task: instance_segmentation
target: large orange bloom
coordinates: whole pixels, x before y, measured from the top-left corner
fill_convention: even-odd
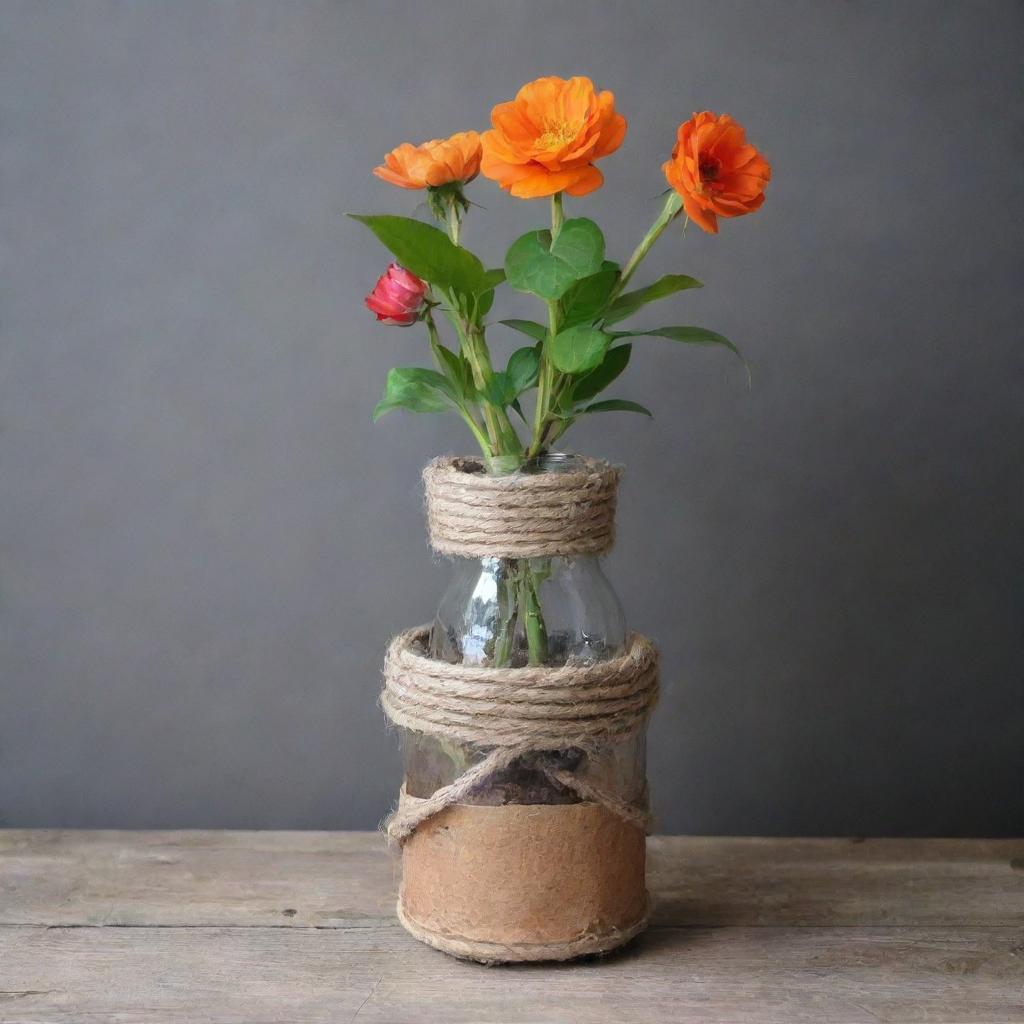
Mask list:
[[[386,155],[384,164],[375,168],[373,173],[385,181],[405,189],[419,189],[437,187],[456,182],[464,183],[474,179],[480,170],[481,149],[480,136],[475,130],[456,134],[445,140],[431,140],[416,146],[404,143]]]
[[[771,176],[771,166],[754,146],[746,143],[744,128],[728,115],[720,116],[706,110],[680,125],[671,158],[662,167],[670,185],[681,195],[686,214],[706,232],[718,233],[717,217],[736,217],[755,211],[764,203],[764,191]]]
[[[514,100],[494,107],[492,114],[493,129],[483,133],[481,171],[517,198],[544,197],[562,191],[574,196],[586,195],[603,185],[603,176],[592,162],[615,151],[621,144],[626,132],[626,119],[615,111],[613,94],[609,91],[597,93],[589,77],[575,77],[567,81],[558,77],[546,77],[524,85]]]

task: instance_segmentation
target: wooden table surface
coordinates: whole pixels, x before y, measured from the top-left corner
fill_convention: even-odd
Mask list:
[[[638,1022],[762,1022],[830,1024],[893,1022],[1024,1022],[1024,840],[801,840],[657,837],[650,840],[650,884],[657,905],[652,929],[625,950],[601,960],[558,966],[487,967],[456,961],[413,941],[394,920],[396,864],[378,835],[355,833],[168,831],[0,831],[0,1022],[17,1022],[373,1022],[430,1024]]]

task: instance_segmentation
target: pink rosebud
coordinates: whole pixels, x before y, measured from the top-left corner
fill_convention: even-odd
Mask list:
[[[427,288],[426,283],[396,263],[392,263],[378,281],[372,292],[365,299],[366,306],[377,315],[377,320],[391,325],[406,326],[413,324],[418,318]]]

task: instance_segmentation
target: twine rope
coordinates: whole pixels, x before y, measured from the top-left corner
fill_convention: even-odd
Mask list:
[[[517,472],[505,475],[487,475],[481,462],[469,458],[448,456],[432,460],[423,471],[430,543],[437,553],[465,557],[495,557],[518,558],[604,554],[613,546],[616,497],[620,470],[602,461],[581,458],[582,469],[562,472],[539,473]]]
[[[570,941],[551,943],[504,943],[476,940],[429,930],[421,927],[407,916],[400,897],[396,909],[398,918],[403,927],[418,940],[451,955],[487,964],[542,961],[565,961],[582,956],[605,953],[626,943],[646,929],[650,918],[649,902],[640,918],[627,928],[609,928],[585,933]]]
[[[519,758],[530,754],[533,766],[583,800],[600,803],[629,824],[646,830],[650,822],[646,794],[640,804],[630,803],[566,769],[558,752],[575,749],[591,754],[605,744],[623,739],[640,729],[654,705],[658,691],[658,660],[655,645],[639,634],[630,634],[625,653],[616,659],[583,666],[507,668],[480,668],[431,659],[425,652],[429,626],[403,632],[391,641],[385,662],[385,687],[380,700],[388,719],[401,728],[489,748],[483,759],[428,798],[413,798],[402,789],[398,807],[386,824],[389,837],[402,843],[427,819],[464,799]]]

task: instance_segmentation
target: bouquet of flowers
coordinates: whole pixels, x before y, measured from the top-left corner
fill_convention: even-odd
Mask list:
[[[633,280],[652,246],[674,221],[693,222],[706,232],[717,233],[720,221],[753,212],[763,204],[771,167],[732,117],[703,111],[679,125],[675,145],[662,168],[669,187],[657,217],[623,264],[608,257],[602,232],[592,218],[567,215],[565,198],[578,199],[599,190],[604,180],[597,163],[621,147],[628,127],[610,91],[598,91],[587,77],[544,77],[523,86],[513,100],[494,107],[488,132],[468,131],[416,145],[404,143],[389,153],[373,173],[398,188],[426,192],[427,206],[440,227],[418,219],[388,214],[357,216],[396,257],[365,301],[380,322],[401,327],[424,324],[434,365],[391,368],[374,418],[399,408],[419,413],[455,412],[472,432],[490,472],[510,472],[548,453],[580,417],[605,412],[651,413],[636,401],[602,396],[630,364],[633,337],[654,336],[685,344],[720,346],[740,355],[734,343],[704,327],[674,324],[650,329],[630,328],[629,319],[646,305],[702,285],[688,274],[668,274],[637,288]],[[549,199],[550,226],[527,232],[508,247],[503,267],[489,269],[463,242],[463,223],[472,205],[466,187],[481,173],[517,199]],[[538,566],[509,566],[506,608],[528,627],[528,663],[543,664],[548,661],[542,611],[536,603]],[[497,325],[488,322],[497,289],[503,285],[540,301],[538,319],[504,319],[499,326],[525,336],[528,343],[512,352],[503,368],[496,365],[487,336]],[[492,665],[508,664],[508,645],[498,641],[491,653]],[[442,318],[451,326],[451,341],[447,345],[439,330]]]

